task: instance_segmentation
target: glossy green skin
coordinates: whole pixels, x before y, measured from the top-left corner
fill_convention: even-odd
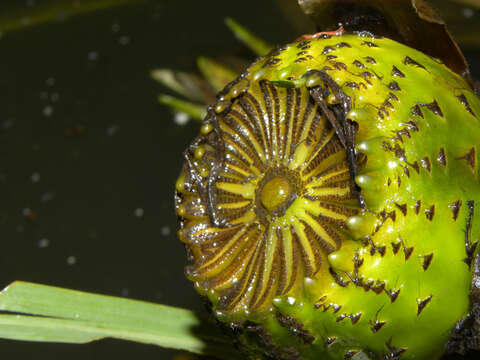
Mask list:
[[[342,359],[360,350],[382,358],[400,349],[407,349],[397,358],[406,359],[435,359],[441,357],[453,326],[469,312],[469,296],[472,273],[466,262],[465,232],[469,215],[468,200],[480,204],[479,165],[478,156],[467,156],[471,150],[476,151],[480,142],[480,102],[467,83],[439,62],[415,50],[388,39],[374,39],[351,35],[311,40],[302,50],[299,42],[290,44],[275,54],[260,59],[247,70],[245,78],[250,81],[269,80],[283,86],[304,86],[315,82],[315,77],[302,77],[309,70],[321,70],[328,66],[327,72],[351,99],[352,108],[347,117],[360,125],[355,140],[358,151],[367,155],[367,161],[356,178],[368,210],[359,216],[350,219],[351,240],[329,256],[330,266],[349,283],[343,288],[332,278],[305,279],[304,298],[276,298],[274,304],[279,313],[293,317],[300,326],[295,329],[280,325],[273,314],[250,314],[249,319],[262,325],[272,337],[267,343],[276,344],[276,349],[294,348],[302,358]],[[473,243],[480,238],[479,222],[474,219],[469,238]],[[359,279],[378,289],[377,293],[350,280]],[[298,335],[304,333],[316,339],[309,345]],[[269,354],[281,358],[290,358],[288,354],[273,350]],[[384,255],[364,241],[369,235],[374,245],[384,251]],[[430,300],[419,314],[419,303],[431,296]],[[259,357],[263,350],[252,348],[252,358]],[[363,261],[362,265],[354,269],[355,256]],[[357,88],[348,86],[348,82],[364,83]],[[375,322],[386,323],[375,332]],[[348,318],[361,313],[357,322]],[[238,321],[235,315],[222,321]],[[395,299],[388,294],[401,290]],[[412,110],[416,104],[423,115]],[[417,63],[405,62],[406,55]],[[454,204],[461,201],[456,215]],[[468,107],[460,99],[461,94],[468,103]],[[391,70],[394,65],[403,75]],[[440,109],[430,106],[435,100]],[[334,304],[342,306],[336,313]],[[445,155],[445,162],[441,156],[441,148]],[[400,89],[392,86],[394,80]],[[430,262],[424,260],[433,254]],[[328,345],[327,337],[334,341]]]

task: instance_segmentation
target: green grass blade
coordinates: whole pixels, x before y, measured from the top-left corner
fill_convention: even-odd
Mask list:
[[[263,40],[255,35],[247,29],[231,18],[226,18],[225,21],[226,24],[239,40],[243,43],[258,55],[265,55],[273,49],[273,46]]]
[[[146,3],[149,0],[89,0],[76,2],[60,0],[49,0],[36,3],[32,6],[19,5],[18,8],[13,7],[11,10],[3,12],[0,16],[0,32],[8,32],[18,30],[33,26],[56,21],[77,15],[80,15],[96,11],[103,10],[113,7],[130,4]]]
[[[108,337],[158,345],[164,347],[184,350],[200,354],[207,354],[222,358],[234,359],[239,357],[232,348],[228,339],[212,324],[205,317],[188,310],[122,298],[94,294],[25,282],[14,282],[0,293],[0,310],[28,315],[0,314],[0,337],[9,339],[56,342],[83,343]]]
[[[163,94],[158,96],[158,100],[161,104],[171,108],[176,111],[182,112],[186,114],[192,118],[197,121],[202,121],[206,114],[206,106],[193,103],[188,101],[182,100],[172,96]]]
[[[169,69],[155,69],[150,72],[151,78],[162,84],[162,85],[179,94],[190,100],[194,100],[199,101],[203,99],[197,79],[193,75],[174,71]]]
[[[223,89],[226,85],[232,81],[238,76],[235,72],[223,65],[209,58],[205,57],[199,57],[197,60],[197,64],[204,77],[217,92]]]

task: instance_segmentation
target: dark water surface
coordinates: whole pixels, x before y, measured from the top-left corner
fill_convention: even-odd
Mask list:
[[[181,153],[199,129],[192,121],[185,126],[176,126],[170,113],[156,103],[156,95],[164,89],[149,78],[149,70],[161,67],[193,70],[195,55],[241,54],[243,50],[223,24],[224,16],[232,16],[273,43],[289,42],[310,25],[287,22],[284,11],[271,7],[276,1],[177,1],[152,1],[146,5],[128,6],[71,18],[67,21],[36,26],[3,35],[0,42],[0,284],[2,288],[17,279],[201,310],[201,301],[183,275],[184,251],[175,235],[176,225],[172,196],[174,183],[182,163]],[[85,345],[41,344],[0,340],[0,357],[22,359],[168,359],[175,353],[153,346],[110,340]],[[480,79],[480,51],[466,51],[476,76]],[[23,1],[2,2],[1,11],[18,8]]]

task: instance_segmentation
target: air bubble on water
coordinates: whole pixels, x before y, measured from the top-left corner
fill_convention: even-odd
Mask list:
[[[59,97],[59,93],[53,93],[50,95],[50,99],[52,102],[56,102],[58,101],[60,96]]]
[[[118,131],[119,130],[119,126],[114,124],[114,125],[109,126],[106,130],[106,132],[107,136],[111,136],[115,135]]]
[[[463,8],[462,11],[463,16],[468,19],[472,18],[474,15],[474,10],[470,8]]]
[[[123,35],[125,36],[121,36],[118,41],[120,45],[128,45],[130,42],[130,38],[131,37]]]
[[[143,217],[144,213],[144,209],[142,208],[138,208],[134,210],[134,215],[137,217]]]
[[[40,180],[40,174],[38,172],[34,172],[31,176],[30,178],[31,178],[32,183],[38,183]]]
[[[47,192],[43,194],[40,198],[40,202],[45,203],[52,200],[54,196],[54,194],[50,192]]]
[[[56,78],[50,77],[45,81],[47,82],[45,82],[47,86],[51,87],[51,86],[55,85],[56,80],[54,79]]]
[[[190,119],[189,115],[183,112],[176,112],[174,116],[174,122],[178,125],[182,126],[186,124],[187,124]]]
[[[161,229],[161,234],[162,236],[166,236],[170,235],[171,231],[169,226],[163,226]]]
[[[98,52],[96,51],[90,51],[87,56],[89,61],[94,61],[98,59]]]
[[[75,256],[68,256],[66,260],[67,264],[70,265],[74,265],[76,264],[77,260]]]
[[[41,248],[47,248],[49,246],[50,242],[47,238],[43,238],[38,241],[38,247]]]
[[[43,108],[42,113],[45,117],[49,117],[53,114],[54,110],[52,106],[48,105]]]
[[[9,129],[10,128],[13,126],[14,120],[12,119],[8,119],[4,121],[3,121],[2,125],[2,129],[5,130]]]

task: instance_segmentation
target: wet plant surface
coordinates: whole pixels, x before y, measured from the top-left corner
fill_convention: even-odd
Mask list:
[[[312,28],[308,23],[296,24],[286,18],[287,8],[271,7],[276,1],[249,1],[214,6],[184,0],[180,1],[151,1],[145,5],[120,7],[4,34],[0,41],[2,56],[0,63],[0,236],[3,246],[0,255],[1,287],[17,279],[201,310],[204,305],[182,273],[185,260],[184,248],[176,238],[176,219],[173,209],[173,187],[182,163],[181,153],[198,131],[198,123],[190,122],[181,126],[174,122],[172,114],[156,103],[156,95],[165,90],[149,78],[149,71],[158,67],[193,70],[196,55],[214,56],[221,54],[249,55],[223,25],[223,18],[230,15],[274,44],[288,42]],[[85,345],[42,344],[0,341],[0,353],[21,359],[35,357],[39,359],[61,358],[82,359],[111,357],[148,359],[169,358],[174,352],[140,344],[108,340]],[[474,77],[480,79],[480,51],[465,49]],[[2,5],[2,11],[19,6],[11,0],[11,5]]]

